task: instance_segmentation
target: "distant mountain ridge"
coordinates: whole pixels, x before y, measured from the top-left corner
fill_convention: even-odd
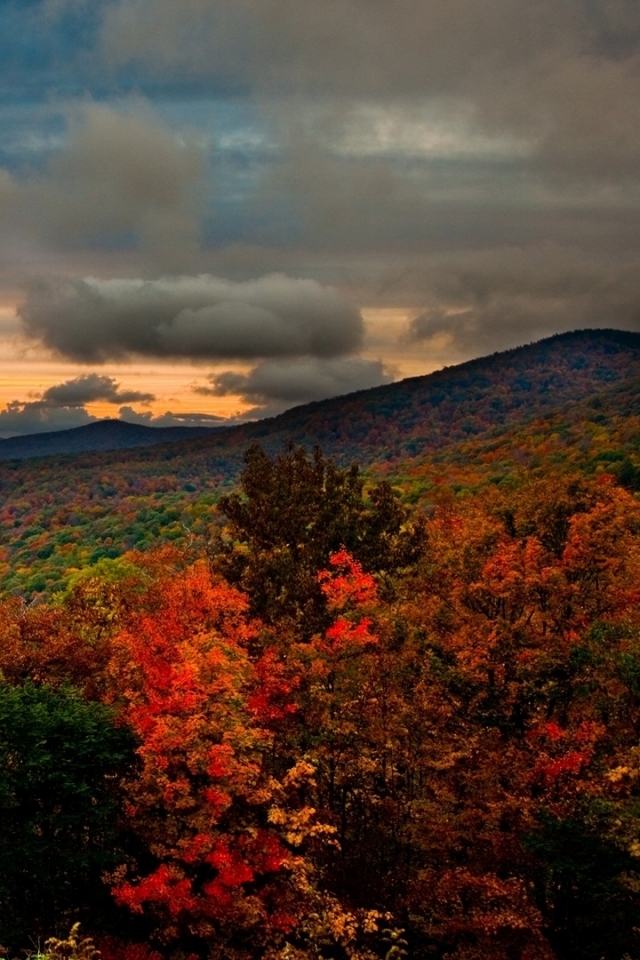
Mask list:
[[[144,447],[190,439],[206,435],[219,428],[197,427],[156,427],[136,424],[114,419],[97,420],[89,424],[65,430],[23,435],[0,440],[0,460],[18,459],[93,451],[106,451]]]
[[[309,446],[320,444],[325,453],[341,460],[356,459],[365,464],[382,458],[414,456],[540,414],[565,402],[575,403],[610,385],[640,374],[640,333],[610,329],[582,330],[559,334],[534,343],[474,359],[427,374],[291,408],[278,416],[234,426],[157,428],[108,419],[70,430],[22,436],[0,441],[0,461],[67,454],[175,445],[174,453],[179,459],[188,446],[192,454],[219,455],[224,474],[227,459],[237,464],[237,452],[255,440],[273,452],[289,440]]]

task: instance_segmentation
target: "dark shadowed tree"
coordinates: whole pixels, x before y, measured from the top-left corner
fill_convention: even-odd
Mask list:
[[[215,532],[211,545],[214,565],[232,583],[240,586],[250,595],[253,612],[269,623],[286,620],[296,625],[307,636],[324,626],[326,603],[316,575],[327,566],[331,554],[345,547],[370,573],[386,574],[405,566],[417,555],[422,541],[420,523],[408,524],[408,514],[388,482],[378,483],[365,494],[365,481],[356,464],[343,470],[325,457],[317,446],[310,457],[304,448],[291,445],[273,461],[258,445],[253,445],[245,454],[245,466],[240,478],[240,490],[221,498],[218,509],[229,521],[223,532]]]
[[[55,688],[27,683],[16,687],[0,682],[0,812],[3,827],[0,836],[0,942],[16,950],[36,938],[65,934],[72,922],[91,914],[93,920],[113,908],[101,876],[122,861],[122,851],[117,851],[118,781],[133,762],[133,737],[127,729],[115,727],[113,711],[98,703],[85,702],[72,688]]]

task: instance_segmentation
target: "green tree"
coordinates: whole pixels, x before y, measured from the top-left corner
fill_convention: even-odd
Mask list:
[[[112,710],[100,704],[85,701],[70,687],[57,689],[28,682],[19,687],[2,682],[0,686],[0,815],[3,821],[0,836],[0,943],[19,949],[36,937],[42,937],[68,929],[71,920],[90,911],[96,917],[111,904],[101,875],[122,860],[122,853],[115,850],[118,809],[117,782],[133,759],[133,741],[130,731],[114,726]]]
[[[252,611],[268,623],[288,621],[307,637],[325,626],[326,602],[318,581],[318,572],[326,568],[332,554],[345,547],[370,573],[387,574],[411,562],[421,547],[420,523],[408,524],[408,513],[387,481],[377,484],[365,495],[365,481],[356,464],[343,470],[325,458],[317,446],[310,457],[304,448],[290,445],[274,461],[257,445],[251,446],[245,456],[245,466],[240,478],[240,491],[221,497],[218,510],[229,520],[225,530],[215,532],[210,545],[214,564],[230,583],[241,586],[251,598]]]

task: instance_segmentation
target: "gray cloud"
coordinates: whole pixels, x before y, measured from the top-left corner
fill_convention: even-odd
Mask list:
[[[173,0],[121,0],[105,7],[100,43],[112,66],[137,65],[149,79],[171,76],[178,83],[188,81],[277,97],[323,97],[342,102],[365,100],[388,104],[446,99],[450,110],[470,111],[482,130],[529,138],[533,157],[556,173],[570,170],[572,176],[615,178],[638,175],[634,163],[640,156],[640,14],[636,0],[462,0],[396,0],[392,6],[353,0],[267,0],[186,0],[177,7]]]
[[[334,289],[321,286],[317,281],[273,275],[240,284],[205,275],[197,277],[167,278],[155,281],[117,279],[103,280],[92,278],[56,283],[43,281],[30,287],[26,302],[19,310],[26,332],[61,354],[80,362],[99,362],[131,355],[199,359],[314,355],[327,358],[352,351],[361,345],[363,326],[359,310]]]
[[[65,146],[53,152],[42,171],[30,171],[18,179],[0,170],[0,208],[11,221],[13,231],[54,249],[68,251],[83,249],[106,251],[121,249],[137,249],[148,252],[160,263],[175,269],[193,255],[199,243],[198,189],[204,173],[202,152],[192,139],[181,140],[164,126],[145,104],[137,103],[124,112],[103,105],[88,103],[70,113],[70,135]]]
[[[26,434],[55,431],[83,426],[97,420],[81,406],[62,407],[49,405],[40,401],[25,402],[15,401],[8,403],[4,409],[0,411],[0,436],[5,437]]]
[[[240,374],[231,371],[210,376],[211,386],[195,388],[197,393],[221,396],[232,394],[241,396],[245,401],[257,405],[251,412],[252,416],[271,414],[293,405],[344,394],[385,383],[391,382],[392,378],[380,361],[372,361],[356,357],[344,357],[335,359],[304,358],[293,360],[279,360],[263,361],[247,374]]]
[[[80,406],[90,402],[101,401],[116,404],[136,402],[151,402],[156,398],[152,393],[127,390],[121,390],[115,380],[111,377],[93,373],[88,375],[75,378],[49,388],[43,393],[41,402],[51,406]]]
[[[149,281],[90,279],[32,284],[21,313],[26,331],[59,353],[83,363],[134,357],[228,359],[345,358],[361,347],[363,330],[356,310],[326,286],[334,285],[362,306],[406,307],[416,316],[404,344],[413,355],[449,362],[573,327],[606,325],[636,327],[640,310],[636,277],[640,250],[640,4],[633,0],[324,0],[111,0],[50,0],[33,6],[35,20],[47,12],[46,28],[73,31],[73,11],[97,26],[74,35],[66,68],[32,54],[59,87],[119,96],[134,86],[156,103],[156,113],[140,102],[114,108],[91,102],[71,110],[69,123],[24,121],[5,103],[2,128],[13,131],[0,168],[0,257],[11,292],[28,276],[147,277]],[[158,279],[163,275],[206,273],[241,280]],[[244,285],[247,278],[277,271],[321,282],[269,278]],[[236,386],[249,396],[261,366]],[[69,111],[53,96],[44,111]]]
[[[0,413],[0,436],[45,432],[72,428],[85,425],[98,419],[87,411],[85,405],[91,402],[100,401],[116,404],[135,402],[149,402],[155,399],[153,394],[121,389],[114,378],[93,373],[66,381],[51,387],[44,391],[39,399],[31,401],[12,400]]]
[[[409,342],[423,342],[462,358],[517,345],[558,332],[581,328],[606,327],[640,330],[640,275],[636,258],[621,264],[617,259],[590,257],[579,249],[560,247],[548,244],[528,249],[504,248],[439,259],[431,266],[423,287],[428,306],[410,323]]]

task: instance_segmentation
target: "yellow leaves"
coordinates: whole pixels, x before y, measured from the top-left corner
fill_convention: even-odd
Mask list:
[[[99,960],[100,952],[96,949],[92,938],[79,938],[80,923],[74,923],[66,940],[53,937],[45,941],[45,952],[42,956],[47,960]]]
[[[282,782],[284,787],[293,787],[298,788],[306,782],[310,785],[314,785],[314,780],[315,768],[312,764],[305,760],[301,760],[289,769],[283,778]]]
[[[313,822],[317,812],[314,807],[306,806],[296,810],[286,810],[278,806],[272,806],[268,813],[268,822],[283,828],[282,835],[286,842],[293,847],[299,847],[310,838],[335,835],[336,831],[335,827],[327,824]]]
[[[389,922],[390,916],[377,910],[361,911],[351,911],[342,907],[338,900],[329,894],[316,894],[313,906],[305,915],[296,931],[298,944],[295,946],[287,942],[280,949],[268,951],[262,960],[316,960],[327,955],[334,956],[336,950],[344,954],[350,960],[375,960],[380,954],[363,943],[363,938],[375,941],[376,935],[380,933],[381,922]]]
[[[640,770],[632,768],[628,766],[618,766],[606,774],[604,777],[612,783],[616,783],[628,779],[636,779],[640,774]]]

